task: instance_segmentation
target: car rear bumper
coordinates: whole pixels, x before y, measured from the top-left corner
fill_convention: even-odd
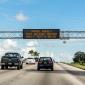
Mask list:
[[[20,64],[18,63],[1,63],[1,65],[10,66],[16,66]]]
[[[53,65],[38,65],[38,68],[45,68],[46,69],[53,68]]]

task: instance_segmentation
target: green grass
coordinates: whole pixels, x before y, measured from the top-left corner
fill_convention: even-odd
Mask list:
[[[85,64],[83,65],[82,65],[78,63],[72,63],[68,65],[71,65],[78,68],[85,70]]]

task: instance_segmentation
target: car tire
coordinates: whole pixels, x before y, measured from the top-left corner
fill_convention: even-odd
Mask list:
[[[18,65],[17,68],[17,70],[20,70],[20,65]]]
[[[5,66],[6,69],[8,69],[8,66]]]
[[[1,69],[4,69],[4,65],[1,65]]]
[[[53,68],[51,68],[51,71],[53,71]]]
[[[38,66],[37,70],[40,71],[40,68]]]
[[[21,64],[20,69],[23,69],[23,65],[22,66]]]

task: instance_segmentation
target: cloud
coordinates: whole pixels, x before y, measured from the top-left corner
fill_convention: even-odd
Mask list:
[[[38,43],[35,39],[35,41],[31,41],[27,43],[27,46],[33,47],[39,44]]]
[[[21,48],[18,44],[17,41],[9,39],[6,40],[5,40],[1,43],[0,44],[0,58],[3,54],[4,56],[4,53],[9,52],[18,52],[22,55],[24,55],[22,56],[26,58],[27,57],[33,57],[29,54],[27,53],[31,50],[32,50],[36,51],[36,49],[37,51],[36,46],[38,43],[36,40],[32,41],[31,41],[27,43],[25,48]]]
[[[7,20],[11,20],[11,21],[15,20],[21,22],[25,22],[29,20],[29,17],[24,14],[25,13],[20,12],[16,14],[14,15],[16,16],[5,14],[7,13],[0,13],[1,16],[6,18]]]
[[[8,49],[17,47],[17,42],[9,39],[8,39],[4,41],[2,46],[4,49]]]
[[[68,43],[69,44],[70,43],[74,44],[72,43],[85,43],[85,39],[70,39],[68,40],[63,40],[63,43],[67,44]]]
[[[36,45],[40,44],[35,40],[33,41],[31,41],[27,43],[27,47],[22,49],[21,50],[21,51],[23,54],[25,58],[29,57],[33,57],[29,54],[27,53],[31,50],[32,50],[36,51],[37,49],[36,50]]]
[[[72,62],[73,55],[67,52],[62,52],[64,53],[59,53],[58,57],[59,56],[60,63],[61,62]]]
[[[44,52],[41,52],[40,55],[42,57],[50,57],[54,58],[54,52],[48,51]]]
[[[17,46],[18,46],[16,41],[8,39],[6,40],[5,40],[1,43],[0,44],[0,56],[2,56],[5,52],[12,51],[13,51],[13,52],[17,50]]]
[[[21,52],[25,58],[29,57],[33,57],[29,54],[28,54],[30,50],[32,50],[36,51],[36,48],[34,47],[26,47],[28,48],[23,48],[21,51]]]
[[[28,19],[28,15],[27,17],[24,13],[20,12],[21,13],[17,13],[15,17],[16,20],[22,22],[29,20]]]

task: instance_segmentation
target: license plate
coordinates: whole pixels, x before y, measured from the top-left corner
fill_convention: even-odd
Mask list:
[[[18,65],[18,63],[15,63],[15,65]]]
[[[13,63],[8,63],[10,65]]]

